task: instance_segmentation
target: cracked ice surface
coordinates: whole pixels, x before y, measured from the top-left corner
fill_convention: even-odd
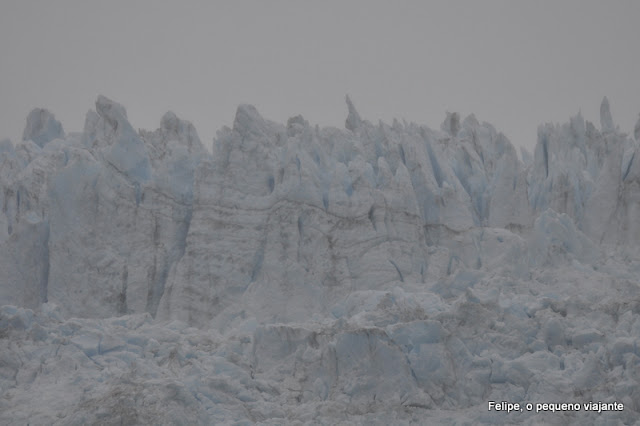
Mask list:
[[[122,106],[100,95],[80,134],[66,134],[50,112],[36,109],[28,117],[24,142],[0,141],[0,333],[0,423],[61,424],[448,424],[541,423],[634,424],[640,413],[640,209],[639,143],[616,129],[606,97],[601,108],[601,131],[578,115],[567,124],[540,126],[535,152],[519,159],[511,143],[490,125],[449,113],[439,132],[413,123],[373,124],[361,118],[349,98],[346,129],[312,127],[301,115],[283,125],[267,121],[250,105],[239,106],[233,126],[219,131],[209,155],[192,125],[169,111],[156,131],[134,131]],[[488,400],[516,402],[622,402],[625,411],[602,413],[505,413],[486,410]]]

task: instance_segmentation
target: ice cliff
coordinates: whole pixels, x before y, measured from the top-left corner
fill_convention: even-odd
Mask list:
[[[282,125],[265,119],[250,105],[239,106],[232,127],[219,130],[209,153],[191,124],[168,111],[155,131],[134,131],[123,106],[101,95],[87,115],[83,132],[66,134],[51,112],[37,108],[29,114],[22,142],[0,141],[0,306],[0,421],[73,424],[97,423],[231,423],[235,422],[349,424],[432,422],[522,423],[579,421],[632,423],[640,412],[640,157],[637,125],[633,139],[616,128],[607,98],[602,101],[599,130],[579,114],[566,124],[542,124],[533,156],[524,151],[521,160],[512,144],[490,124],[449,112],[440,130],[395,120],[391,125],[363,120],[348,97],[345,129],[315,127],[299,115]],[[504,413],[487,411],[487,400],[522,402],[623,401],[626,410],[613,413]],[[49,402],[35,408],[28,403],[33,397]]]

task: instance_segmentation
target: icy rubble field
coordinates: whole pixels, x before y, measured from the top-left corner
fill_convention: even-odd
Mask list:
[[[220,130],[209,155],[191,124],[167,112],[156,131],[134,131],[121,105],[100,96],[81,133],[67,135],[49,111],[36,109],[29,115],[22,143],[0,142],[0,332],[0,424],[582,424],[637,424],[640,413],[640,197],[640,121],[632,139],[615,128],[606,97],[602,104],[600,131],[577,115],[568,124],[540,126],[536,151],[519,158],[510,142],[490,125],[449,113],[440,131],[406,122],[374,125],[361,119],[350,100],[346,129],[314,128],[298,115],[284,126],[264,120],[252,106],[239,106],[233,128]],[[623,402],[623,412],[508,413],[487,410],[489,400],[528,403]]]
[[[589,424],[632,424],[638,420],[638,341],[640,327],[637,283],[623,277],[613,278],[621,267],[640,273],[640,264],[620,265],[610,261],[599,268],[602,272],[564,268],[555,272],[535,271],[533,281],[488,277],[456,284],[457,296],[442,297],[443,291],[406,292],[398,286],[392,290],[355,293],[342,304],[343,316],[296,323],[259,325],[249,318],[227,333],[193,328],[180,321],[155,324],[149,314],[137,314],[105,319],[63,319],[54,306],[45,303],[37,314],[27,309],[4,306],[0,312],[4,332],[0,352],[2,359],[2,422],[40,424],[317,424],[501,424],[507,422],[530,424],[566,424],[580,421]],[[626,404],[623,413],[540,414],[487,412],[487,401],[569,402],[616,401]]]

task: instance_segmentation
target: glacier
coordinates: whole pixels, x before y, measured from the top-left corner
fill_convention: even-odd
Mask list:
[[[578,114],[565,124],[541,124],[533,155],[522,149],[520,157],[510,141],[490,124],[448,112],[439,130],[396,120],[374,124],[362,118],[348,96],[345,129],[314,126],[299,115],[282,124],[268,121],[251,105],[239,105],[232,126],[220,129],[208,150],[191,123],[168,111],[155,131],[134,130],[123,105],[100,95],[79,133],[66,132],[51,112],[37,108],[28,115],[22,141],[0,140],[0,423],[71,424],[637,424],[640,410],[640,119],[631,137],[616,127],[607,98],[601,103],[599,128]],[[510,412],[489,410],[488,401],[525,403],[624,403],[622,411]]]

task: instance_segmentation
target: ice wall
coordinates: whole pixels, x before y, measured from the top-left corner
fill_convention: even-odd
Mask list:
[[[239,106],[232,128],[223,128],[215,138],[212,155],[204,149],[193,126],[169,111],[156,131],[134,131],[122,106],[101,95],[88,113],[83,134],[66,136],[50,112],[36,109],[28,117],[24,140],[14,147],[9,141],[2,142],[0,170],[2,203],[0,272],[4,280],[0,297],[3,302],[34,308],[48,300],[59,304],[66,315],[97,317],[145,312],[162,319],[180,319],[199,326],[223,326],[249,308],[260,319],[272,321],[298,320],[315,313],[326,315],[333,305],[355,290],[383,290],[398,282],[414,285],[440,279],[458,263],[477,270],[490,262],[479,242],[465,243],[476,230],[506,229],[516,238],[544,241],[534,223],[547,209],[562,214],[593,242],[634,247],[640,240],[638,143],[615,129],[607,99],[601,105],[601,131],[578,115],[564,125],[541,125],[533,159],[526,165],[520,161],[512,144],[489,124],[480,122],[472,115],[461,120],[457,113],[448,114],[440,131],[411,123],[373,124],[361,118],[349,97],[345,129],[312,127],[302,116],[293,117],[284,125],[267,121],[250,105]],[[538,260],[518,261],[512,266],[522,274]],[[537,260],[541,253],[529,250],[522,256]]]

